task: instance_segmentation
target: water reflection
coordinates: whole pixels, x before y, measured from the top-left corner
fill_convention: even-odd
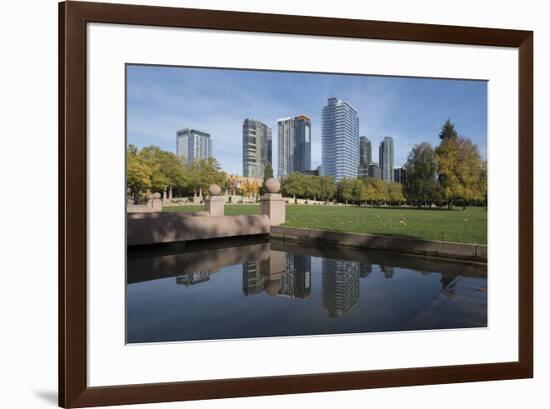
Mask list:
[[[293,254],[276,251],[271,251],[270,256],[268,260],[253,260],[242,264],[243,270],[242,278],[244,295],[251,295],[258,294],[264,291],[271,296],[281,296],[293,298],[305,298],[309,296],[311,292],[311,257],[303,255]]]
[[[332,248],[308,247],[277,241],[220,243],[179,249],[130,251],[128,256],[127,293],[127,342],[145,342],[291,335],[304,335],[416,329],[442,329],[486,326],[487,318],[486,269],[484,265],[460,263],[395,254]]]
[[[324,258],[322,261],[322,300],[323,306],[328,312],[329,317],[334,317],[346,314],[356,304],[359,297],[359,279],[360,263],[353,261],[347,261],[328,259]]]

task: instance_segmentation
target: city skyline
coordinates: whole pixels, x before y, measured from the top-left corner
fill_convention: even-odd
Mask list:
[[[227,172],[239,175],[243,173],[242,122],[244,118],[256,118],[271,129],[278,125],[278,119],[303,114],[311,118],[311,170],[316,169],[321,163],[321,110],[328,98],[333,97],[347,101],[357,109],[359,118],[359,134],[367,137],[375,146],[389,135],[394,139],[394,167],[402,166],[414,144],[428,142],[435,146],[438,142],[438,132],[446,119],[451,118],[460,134],[471,139],[478,147],[482,158],[486,159],[487,115],[487,85],[486,81],[431,79],[334,74],[315,74],[286,72],[168,67],[129,65],[127,98],[128,143],[140,147],[155,145],[170,151],[175,151],[174,132],[184,127],[199,129],[209,133],[214,144],[212,155]],[[272,165],[276,174],[278,169],[278,138],[273,138],[273,156]]]

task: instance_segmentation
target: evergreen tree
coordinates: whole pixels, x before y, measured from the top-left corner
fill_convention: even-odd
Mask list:
[[[269,178],[273,177],[273,169],[271,163],[269,163],[265,166],[264,173],[264,181],[265,181]]]
[[[260,189],[260,194],[263,195],[267,193],[267,189],[265,187],[265,181],[268,179],[273,177],[273,169],[271,163],[269,163],[265,166],[264,171],[264,176],[262,185]]]
[[[439,138],[442,140],[459,137],[455,129],[455,125],[449,120],[451,119],[447,119],[447,120],[444,125],[443,125],[439,134]]]

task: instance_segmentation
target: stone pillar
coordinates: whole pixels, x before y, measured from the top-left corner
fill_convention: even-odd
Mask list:
[[[205,204],[205,208],[207,212],[208,212],[210,216],[224,216],[224,197],[220,196],[221,189],[218,185],[214,184],[209,187],[210,197],[206,199]]]
[[[161,194],[157,192],[158,193],[154,193],[152,199],[152,211],[155,212],[160,212],[162,209],[162,203]]]
[[[173,196],[172,187],[169,188],[169,193],[168,200],[171,202],[173,198]]]
[[[280,183],[274,178],[270,178],[265,181],[265,186],[268,193],[264,194],[260,199],[261,214],[269,216],[270,221],[270,225],[279,225],[286,222],[286,201],[279,192],[280,188]]]

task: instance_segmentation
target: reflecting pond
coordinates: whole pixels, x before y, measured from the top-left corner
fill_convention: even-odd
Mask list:
[[[486,265],[455,262],[437,259],[371,251],[304,246],[299,244],[274,240],[266,241],[233,241],[154,249],[129,250],[127,269],[127,343],[134,343],[284,336],[483,327],[487,326],[487,280]]]

